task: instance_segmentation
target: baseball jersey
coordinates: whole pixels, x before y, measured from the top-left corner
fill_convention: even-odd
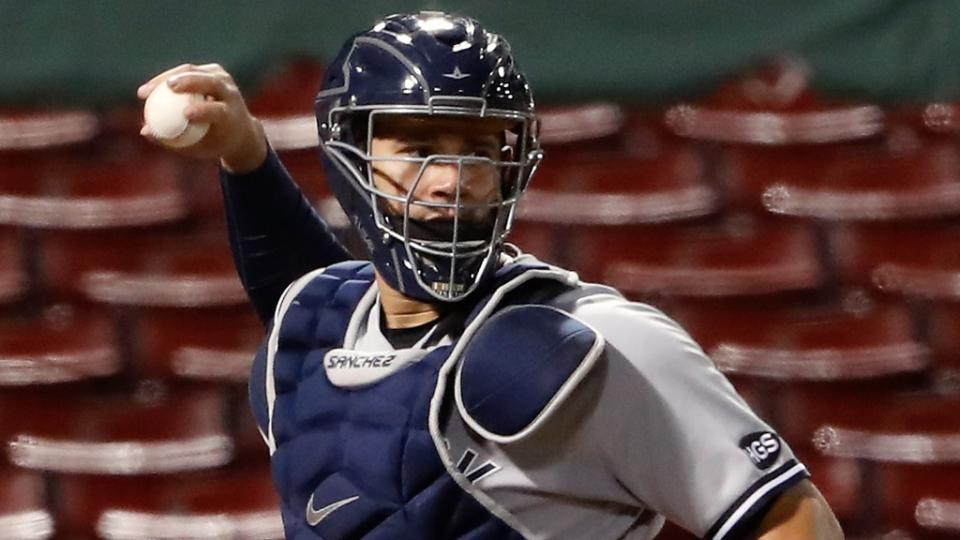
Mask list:
[[[444,429],[453,457],[469,455],[475,466],[488,462],[496,468],[475,483],[475,495],[502,509],[514,519],[505,520],[530,538],[654,538],[666,518],[704,538],[729,538],[780,493],[809,474],[770,427],[758,419],[695,342],[678,325],[653,306],[628,301],[604,287],[585,285],[596,292],[569,302],[562,297],[552,302],[594,329],[605,338],[604,353],[589,374],[538,430],[518,442],[497,445],[468,430],[457,414],[452,414]]]
[[[769,501],[809,474],[769,426],[757,418],[700,348],[676,323],[650,305],[627,301],[612,289],[592,284],[583,284],[546,302],[596,331],[604,339],[603,353],[565,399],[552,407],[539,427],[521,439],[506,443],[492,441],[474,430],[448,390],[439,389],[436,395],[444,396],[440,414],[443,462],[455,465],[453,475],[462,488],[526,538],[560,539],[653,539],[667,518],[704,538],[730,538]],[[415,350],[450,345],[458,336],[438,336],[431,330],[409,349],[395,350],[381,330],[379,297],[374,284],[351,318],[349,350],[380,355],[419,356]],[[328,375],[334,382],[353,373],[328,369]],[[522,256],[519,260],[534,265],[533,257]],[[454,386],[453,372],[444,383]],[[374,385],[375,377],[361,382]]]
[[[547,302],[594,329],[604,340],[603,353],[574,389],[533,433],[510,443],[492,442],[471,428],[453,399],[446,399],[441,413],[444,461],[455,463],[459,484],[495,514],[528,538],[653,538],[667,518],[702,537],[732,538],[779,494],[809,474],[779,437],[751,411],[696,343],[676,323],[651,306],[625,300],[611,288],[583,283]],[[265,322],[269,321],[282,289],[306,270],[337,262],[350,257],[313,212],[272,152],[263,167],[245,179],[223,174],[232,245],[244,285]],[[362,305],[354,350],[375,352],[396,351],[381,330],[379,299]],[[456,336],[437,336],[430,331],[419,342],[401,352],[447,344]]]

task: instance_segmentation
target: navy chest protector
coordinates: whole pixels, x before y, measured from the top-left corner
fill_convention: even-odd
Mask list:
[[[257,359],[251,381],[251,401],[270,449],[274,483],[280,495],[286,537],[292,539],[350,539],[417,540],[468,538],[478,540],[523,538],[520,534],[482,505],[451,476],[437,448],[446,456],[446,450],[430,432],[431,409],[442,370],[457,342],[432,348],[422,358],[371,384],[349,387],[337,386],[329,380],[323,363],[327,353],[342,346],[354,313],[375,279],[369,263],[341,263],[295,283],[281,301],[274,328]],[[538,309],[533,317],[518,318],[520,306],[504,307],[519,299],[511,296],[481,299],[466,318],[465,327],[479,315],[483,319],[494,314],[490,330],[476,332],[476,343],[492,343],[491,329],[523,325],[526,329],[488,356],[471,353],[476,346],[465,343],[463,370],[457,372],[456,407],[469,425],[494,439],[508,441],[529,431],[587,370],[602,341],[589,329],[543,306],[523,306]],[[538,347],[528,362],[506,362],[521,341]],[[517,265],[500,270],[498,282],[504,283],[531,269]],[[497,370],[499,377],[476,376],[492,358],[496,365],[512,366],[512,370]],[[539,343],[536,337],[560,330],[563,345]],[[536,279],[539,291],[567,286],[552,279]],[[517,414],[498,415],[495,404],[510,395],[509,408]],[[526,376],[532,369],[552,374],[547,378]],[[542,370],[544,358],[550,358],[556,369]],[[259,389],[253,381],[265,378]],[[520,295],[523,303],[530,303],[530,298]]]

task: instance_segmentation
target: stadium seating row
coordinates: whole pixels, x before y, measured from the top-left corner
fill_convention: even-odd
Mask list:
[[[942,103],[897,108],[829,100],[814,91],[801,65],[783,60],[724,86],[702,100],[651,111],[605,102],[545,107],[541,136],[548,156],[521,207],[515,239],[521,247],[661,307],[685,326],[749,401],[796,448],[852,537],[945,538],[960,534],[960,424],[954,412],[960,404],[960,254],[955,247],[960,225],[960,108]],[[78,111],[0,111],[0,434],[7,461],[0,469],[0,538],[277,538],[282,535],[262,442],[246,409],[243,385],[263,329],[246,303],[229,255],[215,170],[159,152],[137,138],[138,112],[121,109],[104,115]],[[323,70],[305,60],[275,75],[251,104],[305,193],[334,227],[348,226],[326,188],[316,155],[312,95]],[[690,538],[672,529],[666,538]]]

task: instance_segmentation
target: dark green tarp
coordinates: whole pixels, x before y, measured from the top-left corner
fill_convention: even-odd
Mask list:
[[[285,58],[303,54],[328,59],[348,34],[371,24],[380,14],[421,8],[442,9],[470,14],[510,39],[541,100],[557,101],[599,97],[631,103],[649,103],[698,95],[723,79],[774,55],[790,54],[808,62],[817,86],[830,94],[884,102],[960,99],[960,0],[764,0],[572,1],[568,0],[462,1],[286,1],[220,0],[165,1],[127,0],[106,1],[0,0],[0,105],[59,104],[102,106],[134,100],[136,86],[149,75],[177,63],[218,61],[231,69],[249,92],[260,78]]]

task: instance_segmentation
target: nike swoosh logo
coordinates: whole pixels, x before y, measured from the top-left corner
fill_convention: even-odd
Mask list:
[[[306,520],[310,526],[315,526],[334,512],[342,507],[347,505],[359,499],[359,496],[350,497],[330,504],[320,509],[314,509],[314,499],[312,493],[306,508]]]

